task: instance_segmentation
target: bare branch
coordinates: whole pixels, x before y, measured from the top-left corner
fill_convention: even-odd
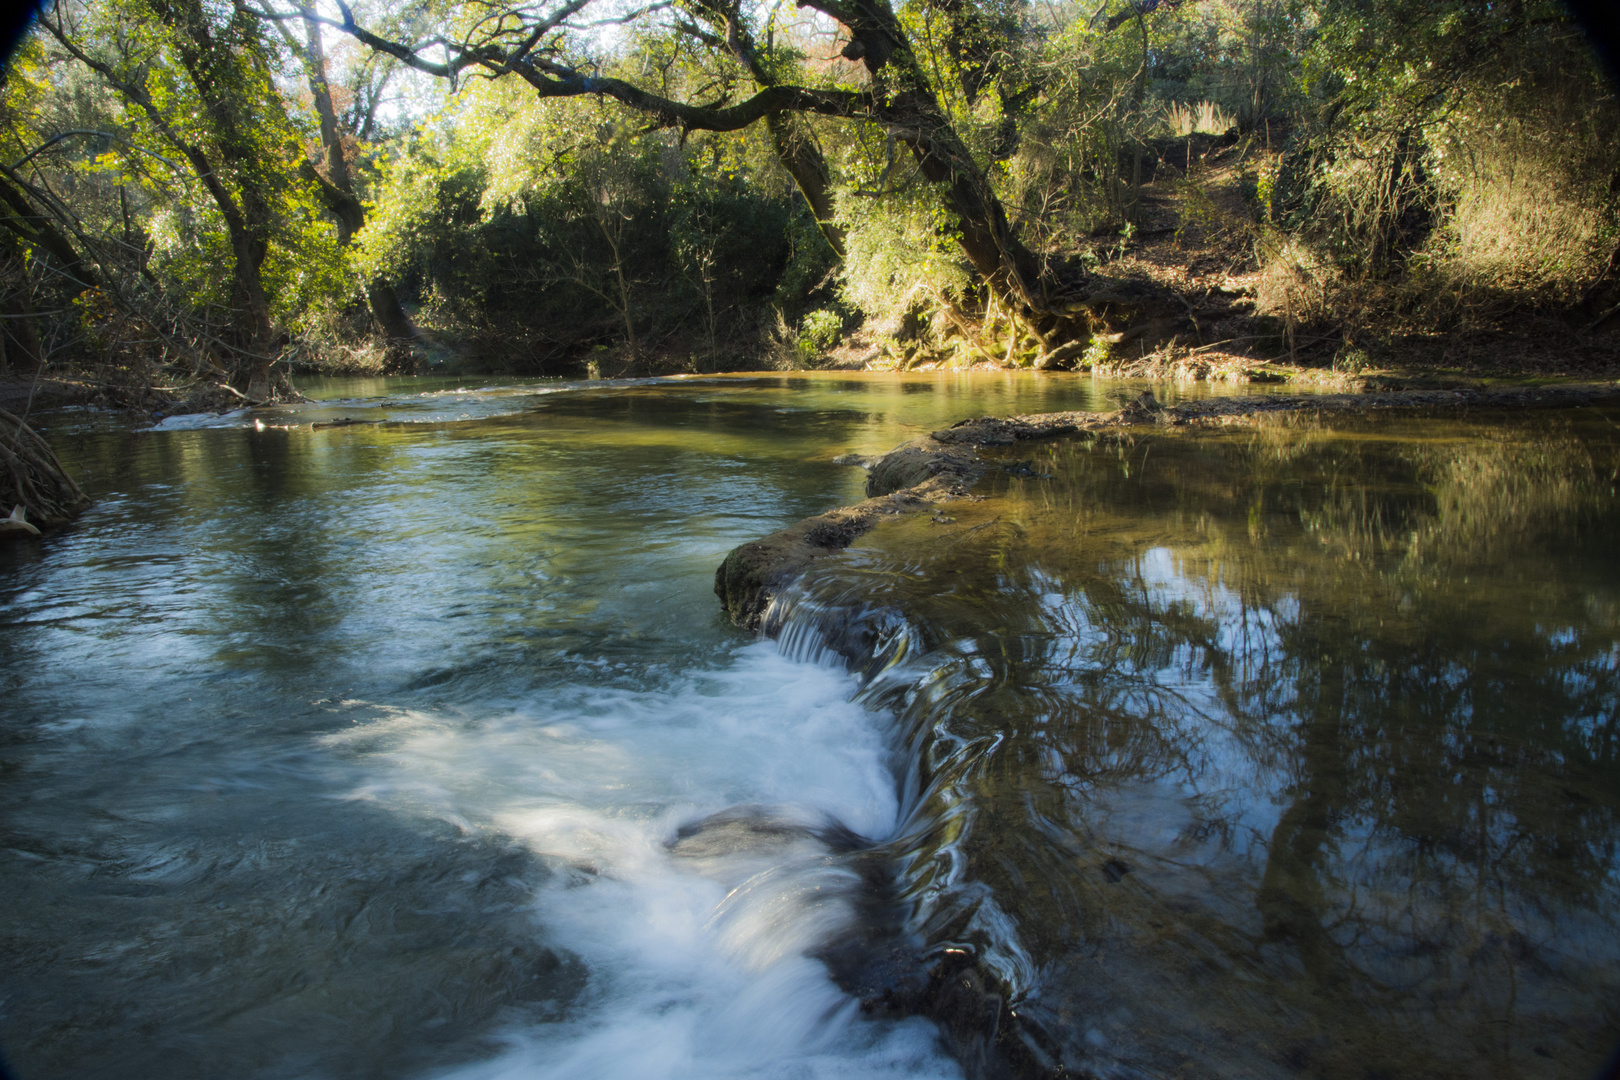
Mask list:
[[[619,16],[608,17],[583,23],[568,23],[569,28],[582,29],[589,29],[613,25],[625,25],[659,11],[670,9],[675,5],[669,0],[659,1]]]
[[[30,160],[47,149],[68,138],[78,136],[99,137],[118,142],[135,151],[146,154],[162,162],[178,172],[182,168],[174,162],[115,133],[84,129],[75,129],[59,133],[31,151],[9,168],[18,170]]]

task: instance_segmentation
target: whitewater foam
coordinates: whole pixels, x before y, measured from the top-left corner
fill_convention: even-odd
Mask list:
[[[517,1021],[501,1032],[501,1053],[450,1074],[472,1080],[530,1076],[664,1080],[772,1075],[798,1077],[959,1076],[928,1021],[868,1021],[811,954],[854,928],[862,880],[824,838],[829,829],[880,841],[894,833],[899,807],[882,718],[851,702],[855,682],[834,665],[794,661],[765,641],[742,648],[717,669],[648,679],[636,690],[577,681],[493,715],[467,717],[381,707],[359,708],[358,723],[323,740],[355,769],[345,796],[515,839],[557,870],[533,897],[536,931],[546,943],[579,958],[589,972],[586,991],[559,1022]]]

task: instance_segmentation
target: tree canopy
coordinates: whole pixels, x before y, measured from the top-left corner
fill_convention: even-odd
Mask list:
[[[1521,311],[1561,311],[1589,327],[1618,301],[1620,160],[1615,93],[1566,8],[1550,0],[1101,0],[1083,5],[1012,0],[548,0],[544,3],[236,0],[56,0],[8,66],[0,99],[0,276],[8,366],[96,362],[148,384],[219,384],[252,401],[285,392],[290,364],[398,370],[471,363],[529,372],[706,369],[806,362],[850,332],[897,361],[1064,366],[1201,338],[1235,309],[1230,297],[1131,259],[1146,238],[1223,238],[1220,254],[1245,281],[1255,338],[1360,341],[1395,317],[1453,326]]]

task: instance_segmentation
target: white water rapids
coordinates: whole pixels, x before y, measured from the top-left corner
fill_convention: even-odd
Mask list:
[[[897,783],[885,719],[853,704],[850,676],[749,640],[726,621],[711,590],[714,568],[731,546],[858,496],[864,476],[835,457],[876,451],[975,411],[1073,407],[1089,399],[1089,382],[949,376],[466,387],[395,380],[325,386],[329,403],[170,421],[146,433],[64,419],[51,432],[60,454],[98,502],[72,531],[0,553],[0,685],[7,695],[0,764],[0,1048],[21,1080],[132,1076],[681,1078],[959,1076],[930,1022],[869,1020],[810,954],[851,927],[856,875],[822,837],[829,826],[880,841],[896,827]]]
[[[510,1025],[500,1033],[507,1048],[493,1060],[453,1071],[455,1077],[641,1078],[955,1076],[960,1069],[938,1052],[933,1025],[920,1019],[888,1025],[866,1021],[809,952],[849,927],[856,876],[839,866],[812,831],[833,819],[869,838],[883,839],[895,826],[898,801],[881,730],[883,720],[850,703],[850,677],[828,666],[785,658],[768,642],[737,650],[729,664],[700,674],[673,676],[654,688],[631,690],[576,685],[477,720],[346,703],[356,722],[320,741],[350,762],[358,777],[347,797],[449,821],[462,830],[513,836],[558,871],[533,901],[537,934],[578,956],[591,971],[589,989],[561,1023]],[[682,838],[679,827],[696,822],[700,831]]]

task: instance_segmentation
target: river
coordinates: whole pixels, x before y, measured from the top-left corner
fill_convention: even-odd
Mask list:
[[[783,643],[752,640],[725,622],[711,588],[730,547],[861,495],[865,475],[837,457],[873,453],[966,416],[1112,406],[1131,389],[1069,375],[744,376],[600,384],[353,380],[309,384],[320,403],[126,429],[85,415],[46,418],[57,451],[98,503],[66,534],[0,548],[0,861],[0,1043],[19,1077],[938,1077],[1063,1065],[1101,1075],[1588,1075],[1617,1035],[1620,641],[1615,412],[1592,409],[1461,418],[1279,423],[1197,437],[1174,433],[1023,449],[970,501],[881,529],[815,568],[771,613]],[[944,1025],[887,1005],[933,971],[964,972],[988,1011]]]

